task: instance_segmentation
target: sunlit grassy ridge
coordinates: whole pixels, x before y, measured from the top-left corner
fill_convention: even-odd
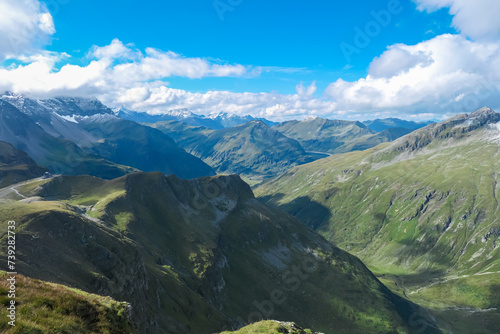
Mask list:
[[[271,320],[267,320],[252,324],[233,332],[226,331],[219,334],[278,334],[282,333],[297,334],[314,334],[313,330],[307,329],[303,329],[295,324],[293,323],[287,323],[279,322]]]
[[[35,334],[52,333],[96,333],[119,334],[134,333],[135,329],[128,317],[129,307],[128,303],[118,302],[110,298],[91,294],[75,289],[70,289],[64,286],[45,282],[20,275],[16,275],[16,319],[14,327],[8,324],[10,320],[7,316],[8,312],[7,307],[11,300],[8,296],[7,276],[5,272],[0,272],[0,332],[5,333],[31,333]]]

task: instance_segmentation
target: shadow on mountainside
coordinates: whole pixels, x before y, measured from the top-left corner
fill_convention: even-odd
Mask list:
[[[446,272],[442,270],[426,270],[416,273],[399,275],[391,274],[386,273],[377,275],[378,279],[386,279],[393,280],[395,285],[405,291],[408,289],[413,289],[413,288],[438,282],[443,278],[446,277]]]
[[[315,230],[328,223],[332,215],[329,209],[320,203],[313,200],[306,196],[298,197],[289,203],[283,204],[279,204],[279,201],[286,195],[282,193],[278,193],[271,196],[258,197],[257,199],[263,203],[273,206],[282,210],[296,218],[305,225]]]
[[[410,263],[410,266],[415,268],[424,264],[424,268],[431,268],[436,265],[451,268],[457,261],[462,251],[462,249],[458,247],[452,247],[444,242],[438,243],[439,237],[425,239],[421,241],[414,239],[399,240],[395,242],[405,247],[397,255],[398,260],[396,264]],[[411,263],[416,261],[415,266],[411,265]]]

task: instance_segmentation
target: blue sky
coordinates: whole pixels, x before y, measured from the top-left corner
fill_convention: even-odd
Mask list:
[[[186,107],[197,113],[226,112],[247,114],[279,120],[315,115],[333,118],[360,119],[380,117],[398,117],[410,119],[439,119],[486,105],[498,107],[500,73],[496,64],[500,64],[500,25],[495,15],[500,9],[498,0],[438,0],[324,1],[200,0],[196,1],[76,0],[0,0],[0,46],[0,89],[41,97],[64,95],[94,96],[111,106],[122,106],[141,111],[160,113],[170,109]]]
[[[354,2],[314,0],[306,1],[284,1],[242,0],[239,5],[230,5],[230,1],[218,1],[203,0],[193,1],[123,0],[119,1],[71,0],[67,4],[58,6],[53,17],[57,31],[51,44],[47,49],[60,52],[67,52],[75,56],[84,54],[94,45],[105,46],[116,38],[125,43],[132,43],[141,50],[151,47],[163,50],[170,50],[188,57],[200,57],[238,64],[295,69],[292,73],[274,72],[247,79],[235,78],[207,78],[203,80],[185,80],[181,78],[168,79],[176,88],[200,91],[218,89],[242,92],[275,91],[286,94],[295,92],[295,86],[301,81],[308,83],[316,80],[318,87],[324,89],[330,83],[340,77],[351,81],[366,76],[368,66],[373,58],[381,54],[389,45],[397,43],[414,44],[444,33],[456,33],[455,29],[450,26],[452,18],[445,8],[431,14],[416,11],[416,4],[410,1],[398,1],[402,12],[392,16],[390,21],[359,55],[354,53],[350,62],[345,58],[340,46],[344,42],[354,46],[355,27],[365,28],[366,23],[374,20],[371,11],[379,12],[387,9],[389,1],[358,1]]]

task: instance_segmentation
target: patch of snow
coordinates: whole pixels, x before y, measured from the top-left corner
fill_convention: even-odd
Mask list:
[[[79,122],[75,119],[75,115],[69,116],[65,116],[57,114],[59,113],[54,112],[54,114],[60,118],[61,118],[67,121],[74,123],[78,123]]]
[[[180,108],[182,109],[178,109],[168,110],[165,114],[173,116],[185,118],[192,117],[195,115],[187,109],[185,108]]]
[[[500,145],[500,122],[492,124],[489,125],[489,129],[490,131],[488,133],[489,138],[487,139],[492,142],[499,143]]]
[[[82,121],[90,123],[93,122],[99,122],[114,119],[119,119],[118,117],[112,114],[95,114],[91,116],[74,116],[77,123]]]

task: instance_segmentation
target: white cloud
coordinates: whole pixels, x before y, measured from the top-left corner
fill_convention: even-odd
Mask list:
[[[299,96],[303,98],[311,98],[317,90],[316,84],[315,80],[309,87],[304,87],[302,82],[298,85],[296,87],[296,91]]]
[[[388,47],[388,51],[384,52],[380,57],[376,57],[371,63],[369,67],[369,74],[375,78],[390,77],[401,74],[418,65],[425,67],[431,65],[432,59],[429,54],[427,54],[422,51],[418,51],[412,54],[401,43]]]
[[[352,83],[340,79],[330,85],[324,93],[346,109],[360,111],[389,110],[410,113],[419,113],[440,110],[453,114],[459,112],[468,112],[487,104],[497,108],[500,97],[500,45],[495,43],[473,42],[460,35],[442,35],[430,40],[412,46],[401,44],[394,45],[372,62],[368,76]]]
[[[0,60],[9,57],[14,57],[20,54],[30,52],[38,49],[49,42],[51,36],[55,33],[55,29],[52,17],[43,4],[37,0],[0,0]]]
[[[348,118],[357,117],[366,118],[376,116],[424,116],[468,112],[486,105],[497,107],[500,100],[500,45],[490,42],[473,42],[460,35],[443,35],[415,45],[396,44],[372,61],[367,77],[354,82],[348,82],[340,79],[329,85],[322,98],[315,97],[317,89],[315,81],[309,87],[301,83],[296,86],[296,94],[261,93],[237,93],[225,91],[210,91],[203,93],[195,93],[168,87],[164,80],[173,76],[196,78],[215,76],[240,76],[257,75],[254,67],[218,64],[201,58],[186,58],[175,53],[151,49],[142,52],[117,40],[105,47],[94,47],[89,54],[89,64],[85,66],[67,64],[59,68],[57,64],[68,59],[69,55],[47,52],[20,58],[25,64],[0,69],[0,91],[7,90],[43,97],[61,95],[96,96],[110,106],[125,106],[131,109],[160,113],[168,109],[187,108],[194,112],[205,114],[223,111],[242,115],[249,114],[278,120],[306,117],[312,115]]]
[[[119,39],[114,39],[111,44],[104,47],[94,46],[88,56],[100,59],[118,59],[123,58],[128,59],[135,58],[135,53],[131,45],[125,46]]]
[[[144,53],[115,39],[109,45],[91,48],[87,66],[69,64],[58,66],[63,61],[68,61],[69,55],[47,52],[18,58],[24,64],[0,68],[0,91],[7,90],[43,97],[65,95],[97,97],[110,106],[125,106],[131,109],[160,113],[168,109],[187,108],[194,112],[204,114],[223,111],[242,115],[247,114],[279,120],[294,118],[302,118],[312,115],[347,118],[389,117],[405,114],[409,117],[445,116],[471,111],[486,105],[500,108],[500,45],[493,42],[474,42],[460,35],[443,35],[415,45],[396,44],[372,61],[367,76],[351,83],[340,79],[329,85],[322,97],[315,97],[317,90],[315,82],[306,87],[302,82],[295,87],[296,94],[260,93],[237,93],[225,91],[210,91],[203,93],[195,93],[168,87],[164,80],[173,76],[196,78],[220,76],[237,76],[242,77],[259,75],[262,69],[240,65],[228,65],[216,63],[200,58],[187,58],[175,53],[148,48]]]
[[[150,48],[144,53],[115,39],[111,44],[103,47],[93,47],[88,56],[90,63],[85,66],[67,64],[57,69],[57,63],[63,59],[69,57],[67,54],[59,54],[45,51],[35,55],[16,57],[25,63],[7,68],[0,68],[0,90],[6,90],[40,96],[101,94],[105,90],[119,90],[137,87],[136,84],[163,79],[174,76],[192,78],[215,77],[225,77],[251,75],[253,69],[242,65],[230,65],[214,63],[201,58],[187,58],[173,52],[166,52]]]
[[[414,0],[418,5],[418,9],[422,11],[426,10],[430,12],[443,8],[450,8],[449,13],[454,16],[453,21],[453,25],[463,34],[476,40],[500,40],[500,21],[497,16],[500,12],[500,1],[496,0]]]
[[[277,119],[284,119],[288,117],[305,117],[311,115],[331,116],[339,113],[332,101],[312,97],[317,89],[315,82],[306,88],[302,83],[296,86],[297,94],[288,95],[273,93],[236,93],[225,91],[210,91],[203,93],[195,93],[167,87],[163,79],[175,76],[191,78],[241,76],[257,76],[264,70],[268,72],[274,69],[266,68],[247,67],[238,64],[234,65],[219,64],[200,58],[187,58],[175,53],[148,48],[144,53],[115,39],[109,45],[101,47],[93,47],[87,55],[89,64],[85,66],[69,64],[58,66],[63,60],[67,61],[70,56],[47,51],[34,55],[17,57],[23,64],[0,68],[0,91],[10,91],[27,94],[35,97],[74,96],[97,97],[110,106],[124,106],[136,110],[160,113],[168,109],[187,108],[194,112],[204,114],[223,111],[242,115],[249,114]],[[278,67],[277,71],[284,70]]]
[[[306,98],[300,94],[292,94],[288,95],[275,93],[237,93],[225,91],[210,91],[203,93],[195,93],[167,87],[157,83],[150,83],[133,88],[116,92],[111,92],[100,96],[101,100],[110,105],[124,105],[130,109],[155,113],[161,113],[170,109],[187,108],[196,113],[205,114],[222,111],[242,115],[250,114],[256,116],[279,120],[283,120],[291,118],[303,118],[310,115],[333,116],[343,114],[336,107],[335,103],[327,100],[314,98]],[[310,93],[314,90],[309,88]]]

